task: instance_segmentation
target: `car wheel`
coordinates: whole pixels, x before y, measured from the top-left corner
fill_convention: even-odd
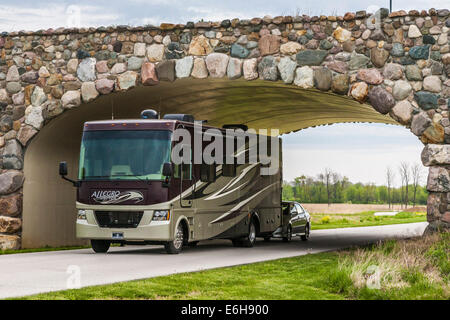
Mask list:
[[[288,228],[288,232],[286,237],[283,237],[283,242],[288,242],[292,240],[292,228],[290,225]]]
[[[303,241],[307,241],[309,239],[310,233],[310,227],[308,223],[305,228],[305,234],[301,236],[301,240]]]
[[[177,254],[181,252],[183,246],[184,240],[184,231],[181,222],[177,227],[174,240],[165,243],[165,249],[168,254]]]
[[[253,247],[256,241],[256,227],[253,219],[250,220],[248,235],[242,240],[242,246],[245,247]]]
[[[95,253],[106,253],[109,249],[110,245],[110,241],[106,240],[91,240],[91,244],[92,248]]]

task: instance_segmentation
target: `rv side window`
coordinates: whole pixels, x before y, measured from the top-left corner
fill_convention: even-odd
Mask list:
[[[235,177],[236,175],[236,166],[237,160],[236,156],[237,146],[237,138],[233,136],[226,138],[225,140],[225,144],[226,144],[224,152],[224,157],[222,167],[222,175],[225,177]],[[229,145],[233,146],[232,150],[229,150]],[[231,158],[232,159],[228,159],[226,158]]]
[[[190,180],[192,179],[191,174],[191,164],[180,164],[174,166],[174,178],[180,178],[180,172],[181,172],[180,168],[183,167],[183,180]]]
[[[189,160],[186,160],[190,162],[191,163],[186,163],[178,164],[174,166],[174,173],[173,177],[176,178],[180,178],[181,176],[181,167],[183,171],[182,174],[183,181],[184,180],[191,180],[192,178],[192,165],[191,161],[192,157],[192,151],[189,145],[189,151],[188,156],[189,154]]]
[[[173,177],[176,178],[180,178],[180,169],[181,165],[174,165],[174,170]]]
[[[215,164],[207,164],[203,163],[201,166],[200,180],[203,182],[214,182],[216,179],[216,168]]]
[[[184,164],[182,165],[183,171],[183,179],[190,180],[192,179],[191,173],[191,169],[192,165],[190,164]]]

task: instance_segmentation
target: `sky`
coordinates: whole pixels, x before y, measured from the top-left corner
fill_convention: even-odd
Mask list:
[[[45,0],[24,0],[18,1],[0,0],[0,32],[5,31],[34,30],[63,27],[81,27],[119,25],[157,25],[163,22],[174,23],[185,23],[189,21],[216,21],[235,18],[241,19],[267,16],[306,14],[311,15],[342,15],[349,11],[354,12],[361,10],[373,12],[380,7],[389,7],[389,0],[365,0],[354,1],[346,0],[335,1],[313,0],[270,0],[213,0],[95,0],[67,1]],[[284,180],[290,180],[302,174],[314,176],[327,167],[349,177],[351,181],[372,182],[379,185],[385,183],[385,172],[387,165],[396,170],[400,162],[420,163],[420,153],[423,147],[420,141],[404,127],[381,124],[336,124],[308,129],[284,136]],[[433,8],[440,9],[449,7],[449,0],[393,0],[393,10],[419,10]],[[397,173],[397,185],[401,182]]]
[[[66,1],[48,0],[13,0],[0,0],[0,31],[34,30],[51,28],[81,26],[137,25],[158,24],[162,22],[183,23],[190,21],[207,20],[218,21],[224,19],[262,17],[266,15],[295,15],[296,13],[312,15],[341,15],[349,11],[354,12],[360,10],[372,12],[374,8],[383,7],[389,8],[389,0],[362,0],[356,1],[344,0],[336,1],[314,0],[279,0],[275,1],[271,0],[174,0],[95,0]],[[428,9],[432,7],[439,9],[449,7],[449,0],[393,0],[393,10]]]
[[[414,134],[404,127],[386,124],[364,123],[341,123],[331,125],[305,129],[297,132],[282,136],[283,140],[283,180],[290,181],[301,175],[316,176],[327,168],[347,177],[353,182],[375,183],[377,185],[386,185],[386,167],[391,167],[395,174],[395,184],[400,186],[400,175],[397,171],[402,160],[412,165],[417,163],[421,164],[420,154],[423,149],[423,145]],[[421,184],[425,184],[426,170],[423,166]]]

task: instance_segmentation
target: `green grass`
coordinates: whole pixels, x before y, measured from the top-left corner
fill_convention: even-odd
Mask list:
[[[339,288],[341,293],[349,297],[357,299],[418,299],[422,300],[435,299],[450,300],[449,270],[450,250],[450,233],[446,232],[407,240],[392,240],[377,244],[367,248],[360,248],[344,251],[340,255],[339,265],[330,275],[335,284],[334,288]],[[377,288],[370,288],[367,284],[369,278],[375,276]]]
[[[89,246],[69,246],[65,247],[49,247],[37,248],[29,249],[9,250],[0,250],[0,255],[10,254],[27,253],[39,252],[54,251],[70,250],[79,249],[83,249],[91,247]]]
[[[96,286],[73,290],[69,290],[32,296],[26,299],[244,299],[343,299],[343,296],[328,291],[322,283],[332,268],[336,268],[338,263],[338,255],[334,253],[324,253],[293,258],[277,260],[233,267],[216,269],[191,273],[185,273],[136,281],[125,282],[108,285]]]
[[[12,254],[27,253],[41,252],[58,251],[72,250],[83,249],[91,248],[90,244],[85,246],[72,246],[54,247],[46,246],[48,247],[36,248],[28,249],[8,250],[0,250],[0,255]],[[116,243],[112,243],[111,246],[112,247],[120,246],[120,244]]]
[[[62,291],[31,296],[21,299],[450,299],[450,291],[448,275],[449,261],[449,233],[407,240],[389,241],[368,247],[327,253],[313,254],[246,265],[173,275],[148,279]],[[374,289],[367,286],[366,280],[374,266],[380,271],[380,289]]]
[[[353,214],[333,214],[311,213],[312,229],[315,230],[321,229],[344,228],[353,227],[374,226],[420,222],[426,222],[426,213],[418,212],[400,212],[394,216],[374,216],[375,211],[369,211]]]

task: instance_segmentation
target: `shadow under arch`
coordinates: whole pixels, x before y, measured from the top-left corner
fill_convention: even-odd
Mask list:
[[[65,112],[45,125],[29,144],[25,153],[24,165],[25,181],[24,186],[22,248],[50,246],[78,245],[86,242],[75,239],[75,226],[76,212],[75,208],[76,190],[58,176],[58,163],[62,160],[68,160],[69,176],[75,180],[78,167],[78,156],[83,124],[86,121],[111,119],[113,109],[114,119],[123,119],[138,118],[143,108],[153,108],[162,114],[171,113],[184,113],[193,114],[196,119],[207,120],[209,125],[218,126],[228,123],[243,123],[254,129],[265,128],[269,129],[278,128],[282,134],[314,126],[346,122],[373,122],[399,125],[396,121],[387,115],[382,115],[366,104],[361,104],[350,98],[312,89],[304,89],[279,82],[214,79],[178,79],[174,82],[162,82],[156,86],[140,86],[125,92],[119,92],[101,96],[91,102]]]

